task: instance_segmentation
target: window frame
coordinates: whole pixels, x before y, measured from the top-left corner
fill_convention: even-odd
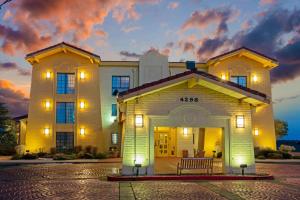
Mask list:
[[[75,103],[73,102],[56,102],[56,124],[74,124],[75,122]],[[63,106],[63,107],[62,111],[60,113],[58,110],[58,104],[62,104]],[[72,105],[71,104],[73,105],[72,109],[68,109],[68,105]],[[61,113],[63,110],[63,117],[58,117]],[[73,110],[73,113],[68,112],[68,110]],[[62,120],[58,120],[61,118],[62,118]]]
[[[76,83],[75,82],[76,80],[75,73],[68,73],[58,72],[56,75],[56,94],[75,94],[75,87]],[[58,79],[61,77],[63,77],[62,79]],[[69,85],[72,85],[72,87],[69,87]],[[59,84],[60,82],[61,80],[61,84]]]
[[[235,83],[239,85],[239,86],[246,87],[248,86],[248,77],[243,75],[244,76],[232,76],[230,77],[230,81]],[[241,77],[242,78],[245,78],[245,85],[242,85],[240,82]],[[231,79],[235,78],[238,80],[236,82]]]
[[[75,143],[74,136],[74,132],[56,132],[56,150],[59,152],[65,152],[72,151],[74,148],[74,144],[75,146],[74,141]],[[63,149],[64,146],[68,147],[70,148]],[[62,137],[59,137],[58,135],[61,134],[60,136]],[[71,136],[69,139],[68,136]]]
[[[122,76],[124,75],[113,75],[111,80],[112,80],[111,84],[112,83],[111,87],[112,89],[112,96],[116,96],[117,95],[113,93],[115,92],[113,91],[118,90],[118,94],[119,92],[123,92],[126,91],[130,89],[130,76],[126,75]],[[128,87],[122,87],[122,78],[128,78]],[[114,86],[114,78],[119,78],[119,86],[115,87]]]

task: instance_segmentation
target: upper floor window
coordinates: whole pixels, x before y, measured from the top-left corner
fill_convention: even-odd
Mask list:
[[[231,76],[231,81],[241,86],[247,87],[247,76]]]
[[[56,105],[56,123],[63,124],[74,124],[75,119],[74,108],[74,103],[72,102],[57,102]]]
[[[112,109],[111,116],[117,116],[117,105],[116,104],[112,104]]]
[[[57,76],[57,94],[74,94],[75,92],[75,74],[73,73],[58,73]]]
[[[129,76],[112,76],[112,95],[115,96],[120,92],[127,91],[129,89],[130,85],[130,80]]]

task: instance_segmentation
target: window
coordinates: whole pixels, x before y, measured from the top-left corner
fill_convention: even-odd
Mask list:
[[[129,76],[112,76],[112,95],[115,96],[119,93],[125,91],[127,91],[129,89],[130,85],[130,80]]]
[[[59,152],[61,152],[73,150],[74,146],[74,133],[72,132],[57,132],[56,135],[56,150]]]
[[[112,144],[116,145],[114,144],[118,144],[118,133],[113,133],[111,134],[111,138]]]
[[[112,111],[111,116],[117,116],[117,105],[116,104],[112,104]]]
[[[63,124],[73,124],[75,120],[74,109],[74,103],[72,102],[58,102],[56,105],[56,123]]]
[[[241,86],[246,87],[247,87],[247,76],[231,76],[231,81]]]
[[[58,73],[57,76],[57,94],[74,94],[75,92],[75,74],[73,73]]]

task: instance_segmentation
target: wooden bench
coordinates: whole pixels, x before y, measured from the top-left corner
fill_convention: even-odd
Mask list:
[[[178,163],[177,168],[177,175],[181,175],[182,170],[185,169],[205,169],[207,170],[207,174],[210,174],[210,176],[213,172],[213,158],[183,158],[182,157],[181,162]]]

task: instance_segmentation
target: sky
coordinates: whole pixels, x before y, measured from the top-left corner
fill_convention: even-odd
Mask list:
[[[169,61],[181,61],[192,60],[204,62],[209,58],[242,46],[250,48],[277,59],[281,65],[271,71],[272,90],[275,118],[287,121],[289,125],[289,134],[282,139],[300,139],[300,1],[296,0],[148,0],[53,0],[49,1],[35,0],[11,0],[0,9],[0,102],[5,102],[13,116],[27,113],[31,78],[31,66],[23,58],[29,53],[63,41],[73,44],[99,55],[102,60],[138,60],[139,56],[150,49],[155,49],[164,54],[169,56]]]

